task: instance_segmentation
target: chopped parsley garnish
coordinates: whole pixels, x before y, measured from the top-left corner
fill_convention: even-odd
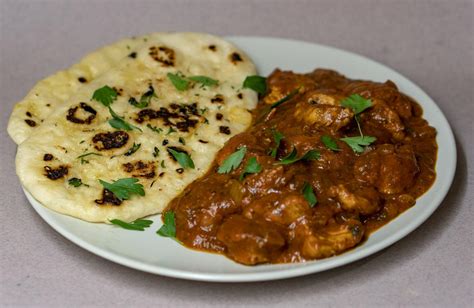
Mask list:
[[[360,124],[360,113],[361,113],[365,110],[373,105],[370,99],[366,99],[358,94],[354,94],[349,96],[341,101],[341,105],[344,107],[349,108],[354,112],[355,116],[356,123],[361,136],[363,136],[363,135]]]
[[[321,140],[325,146],[329,149],[333,151],[340,151],[340,149],[337,144],[335,140],[329,136],[327,135],[323,135],[322,137],[321,135]]]
[[[270,109],[276,108],[277,107],[294,97],[295,95],[299,93],[299,88],[296,89],[292,91],[287,95],[278,101],[272,104],[271,103]]]
[[[151,130],[157,133],[159,133],[163,132],[163,129],[158,127],[155,127],[150,124],[147,124],[147,127]]]
[[[167,133],[165,134],[168,135],[172,133],[177,132],[176,130],[171,127],[169,127],[169,129]]]
[[[188,89],[189,87],[189,82],[182,74],[178,74],[168,73],[167,76],[168,78],[174,86],[178,91],[184,91]]]
[[[201,87],[209,87],[218,85],[218,80],[205,76],[200,75],[188,77],[185,76],[181,73],[174,74],[172,73],[168,73],[167,76],[168,78],[172,83],[178,91],[184,91],[188,89],[190,85],[190,82],[197,83],[201,84]]]
[[[126,130],[129,131],[133,129],[142,130],[134,125],[128,123],[121,117],[114,112],[110,106],[116,99],[118,94],[114,89],[106,85],[103,87],[96,90],[93,94],[92,99],[97,101],[101,103],[105,106],[108,107],[109,111],[113,118],[108,121],[108,122],[113,128]]]
[[[162,226],[156,233],[161,236],[165,237],[176,238],[176,234],[175,213],[171,211],[168,211],[164,213],[164,222]]]
[[[199,109],[202,115],[204,115],[208,110],[208,109],[206,106],[205,108],[201,108]]]
[[[109,111],[113,118],[108,121],[108,122],[113,128],[118,129],[122,129],[128,131],[132,131],[130,130],[136,129],[140,131],[142,131],[141,129],[125,121],[124,118],[123,118],[118,115],[109,107]]]
[[[166,161],[162,160],[160,165],[161,165],[162,168],[166,168],[165,162]]]
[[[209,77],[205,76],[192,76],[188,78],[188,79],[194,82],[199,83],[203,86],[205,86],[209,87],[218,85],[218,81]]]
[[[353,151],[357,153],[361,153],[364,151],[364,147],[369,145],[375,141],[376,141],[376,138],[371,136],[356,136],[354,137],[349,137],[341,138],[340,140],[344,141],[345,143],[351,147]]]
[[[240,175],[239,180],[242,181],[245,177],[246,175],[251,174],[259,173],[262,169],[261,165],[258,162],[256,158],[257,157],[251,157],[247,162],[247,163],[242,174]]]
[[[218,168],[218,172],[219,174],[228,173],[238,168],[242,161],[246,153],[247,149],[245,146],[240,148],[226,158]]]
[[[186,153],[184,152],[180,152],[170,148],[168,148],[168,150],[171,154],[183,168],[187,169],[188,168],[194,169],[195,167],[194,163],[190,156]]]
[[[86,186],[90,186],[88,185],[83,183],[81,179],[77,178],[71,178],[68,180],[68,184],[74,187],[78,187],[82,185]]]
[[[117,93],[114,89],[106,85],[94,91],[92,98],[94,100],[103,104],[104,106],[109,107],[116,99],[118,94]]]
[[[359,114],[365,110],[373,105],[370,99],[366,99],[358,94],[352,94],[346,98],[341,101],[341,105],[344,107],[352,109],[355,114]]]
[[[352,109],[355,115],[354,117],[356,121],[360,135],[355,137],[346,137],[340,139],[350,146],[354,152],[358,153],[362,153],[364,151],[364,147],[369,145],[377,139],[374,137],[368,136],[364,136],[361,128],[360,121],[360,113],[373,105],[370,99],[366,99],[358,94],[353,94],[341,101],[341,106]]]
[[[153,157],[155,157],[155,158],[159,156],[160,151],[158,147],[155,146],[154,149],[153,153]]]
[[[123,178],[111,183],[109,183],[99,179],[99,181],[104,188],[112,192],[118,199],[122,200],[126,200],[130,198],[130,196],[135,194],[137,195],[144,196],[145,192],[142,184],[137,183],[139,180],[135,178]]]
[[[109,221],[113,224],[121,227],[128,230],[143,231],[147,228],[150,227],[153,222],[154,221],[142,219],[138,219],[130,223],[128,223],[118,219],[113,219]]]
[[[312,187],[309,183],[305,182],[303,187],[302,192],[304,197],[308,202],[311,208],[312,208],[316,205],[317,201],[317,199],[315,195]]]
[[[143,108],[148,107],[153,97],[157,97],[155,93],[154,89],[150,84],[148,91],[144,93],[138,102],[135,98],[131,97],[128,102],[132,105],[138,108]]]
[[[136,152],[141,146],[141,144],[139,143],[137,144],[134,142],[131,148],[125,153],[123,154],[126,156],[130,156]]]
[[[178,142],[179,140],[179,143],[183,144],[181,145],[186,145],[185,139],[183,137],[179,137]]]
[[[277,152],[280,146],[281,140],[284,139],[284,135],[282,133],[275,129],[272,129],[272,132],[273,138],[275,142],[275,147],[271,149],[270,155],[272,156],[270,157],[276,158]]]
[[[320,152],[316,150],[310,150],[307,152],[302,156],[298,158],[297,155],[297,151],[295,147],[294,146],[292,152],[285,157],[280,160],[277,164],[286,165],[294,163],[301,160],[316,160],[320,158]]]
[[[81,164],[88,163],[90,162],[84,158],[91,155],[102,156],[102,154],[98,153],[90,152],[88,153],[87,153],[80,155],[77,157],[76,158],[76,159],[80,159]]]
[[[266,84],[266,78],[261,76],[255,75],[251,76],[247,76],[243,83],[243,88],[249,88],[262,95],[265,94],[267,89]]]

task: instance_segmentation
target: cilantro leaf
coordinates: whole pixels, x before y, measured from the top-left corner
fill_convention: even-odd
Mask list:
[[[71,178],[68,180],[68,184],[74,187],[78,187],[82,185],[89,186],[85,184],[84,184],[80,178]]]
[[[150,124],[147,124],[147,127],[151,130],[157,133],[159,133],[163,132],[163,129],[158,127],[155,127]]]
[[[309,183],[305,182],[303,187],[302,192],[304,197],[308,202],[311,208],[312,208],[316,205],[317,201],[317,199],[315,195],[312,187]]]
[[[329,136],[327,135],[323,135],[322,137],[321,135],[321,140],[325,146],[329,149],[333,151],[340,151],[340,149],[337,144],[335,140]]]
[[[108,121],[109,125],[116,129],[122,129],[128,131],[132,131],[130,130],[136,129],[140,131],[142,131],[141,129],[127,122],[121,117],[118,115],[109,107],[109,111],[113,118]]]
[[[150,84],[148,91],[143,94],[140,99],[140,101],[138,101],[133,97],[130,98],[128,102],[132,105],[138,108],[143,108],[148,107],[153,97],[157,97],[155,93],[154,89]]]
[[[340,140],[344,141],[345,143],[351,147],[354,152],[358,153],[362,153],[364,150],[364,146],[367,146],[376,141],[376,138],[371,136],[357,136],[353,137],[349,137],[341,138]]]
[[[184,91],[188,89],[189,87],[189,81],[182,77],[184,77],[185,76],[180,76],[180,74],[178,74],[168,73],[167,76],[168,78],[174,86],[178,91]]]
[[[94,100],[101,103],[105,106],[108,107],[116,100],[117,96],[117,92],[112,88],[106,85],[101,88],[95,90],[92,96],[92,100]]]
[[[99,179],[99,181],[104,188],[112,192],[117,198],[121,200],[125,200],[129,199],[131,195],[136,194],[142,196],[146,195],[142,185],[136,183],[140,180],[133,178],[123,178],[111,183],[109,183]]]
[[[355,114],[359,114],[365,110],[373,105],[370,99],[366,99],[358,94],[352,94],[346,98],[341,101],[341,105],[344,107],[352,109]]]
[[[294,97],[295,95],[299,93],[299,88],[292,91],[287,95],[278,101],[272,104],[271,103],[270,109],[276,108],[277,107]]]
[[[89,161],[83,158],[91,155],[102,156],[102,154],[98,153],[90,152],[88,153],[87,153],[77,156],[76,159],[80,159],[81,164],[88,163],[89,163]]]
[[[194,169],[195,167],[194,163],[190,156],[186,153],[177,151],[171,148],[168,148],[168,150],[181,166],[182,167],[186,169],[187,168],[189,168]]]
[[[320,152],[316,150],[310,150],[304,154],[304,155],[299,158],[297,158],[297,151],[295,147],[294,146],[292,152],[285,157],[281,159],[282,160],[276,164],[285,165],[286,165],[294,163],[301,160],[316,160],[320,158]]]
[[[240,148],[226,158],[218,168],[218,172],[219,174],[228,173],[238,168],[242,161],[246,153],[247,149],[245,146]]]
[[[251,76],[247,76],[243,83],[243,88],[247,88],[251,89],[260,94],[265,94],[267,89],[266,84],[266,78],[261,76],[255,75]]]
[[[128,223],[118,219],[109,220],[111,223],[121,227],[128,230],[143,231],[147,228],[150,227],[153,222],[154,221],[149,220],[141,219],[136,220],[130,223]]]
[[[209,87],[218,85],[218,81],[209,77],[205,76],[192,76],[187,78],[190,80],[199,83],[203,86],[205,86]]]
[[[171,127],[169,127],[169,129],[167,133],[165,134],[168,135],[172,133],[177,132],[177,130],[176,130]]]
[[[125,153],[123,154],[126,156],[130,156],[136,152],[141,146],[141,144],[139,143],[137,144],[134,142],[131,148]]]
[[[258,162],[256,158],[257,157],[251,157],[248,161],[246,165],[242,174],[240,175],[239,180],[242,181],[245,177],[246,175],[250,174],[254,174],[259,173],[262,169],[261,165]]]
[[[171,211],[168,211],[164,213],[164,222],[162,226],[156,233],[161,236],[166,237],[175,238],[176,236],[175,214],[175,213]]]
[[[270,153],[271,157],[275,158],[277,154],[277,152],[280,146],[281,140],[284,139],[284,135],[282,133],[275,129],[272,129],[273,138],[275,142],[275,146],[271,151]]]

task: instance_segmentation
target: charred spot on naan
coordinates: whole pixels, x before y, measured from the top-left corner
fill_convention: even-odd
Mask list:
[[[239,63],[237,62],[243,62],[243,60],[240,54],[236,52],[233,52],[229,57],[231,62],[235,65]]]
[[[231,131],[229,127],[227,126],[219,126],[219,132],[223,134],[230,135],[231,133]]]
[[[43,161],[50,161],[54,159],[54,156],[51,154],[47,153],[43,155]]]
[[[162,120],[164,125],[169,127],[173,127],[177,129],[182,132],[189,132],[190,128],[195,128],[199,122],[204,121],[204,118],[199,114],[198,109],[197,103],[189,104],[181,104],[181,105],[173,103],[174,104],[170,104],[169,108],[162,107],[158,110],[150,109],[144,109],[140,111],[135,119],[136,122],[141,124],[142,122],[158,119]]]
[[[68,168],[70,168],[66,165],[61,165],[55,168],[54,168],[50,166],[45,166],[44,169],[46,173],[45,174],[46,177],[52,180],[56,180],[61,178],[68,174]]]
[[[211,103],[216,104],[214,103],[220,104],[224,104],[225,100],[224,102],[224,96],[220,94],[216,94],[211,100]]]
[[[123,168],[125,172],[130,173],[132,177],[140,177],[149,179],[154,178],[156,174],[155,169],[156,171],[156,165],[154,161],[142,162],[144,161],[139,160],[137,161],[129,162],[122,165]]]
[[[34,121],[29,119],[25,119],[26,124],[31,127],[34,127],[38,124]]]
[[[165,46],[161,46],[157,47],[152,45],[149,49],[149,54],[155,61],[160,62],[163,66],[167,67],[168,66],[174,66],[175,64],[175,51],[172,49]]]
[[[116,132],[97,133],[92,139],[95,149],[100,151],[123,147],[128,141],[129,137],[128,133],[121,131],[114,131]]]
[[[114,206],[118,206],[121,205],[122,201],[114,195],[111,191],[104,188],[102,192],[102,199],[97,199],[96,198],[95,203],[99,205],[109,204]]]
[[[70,108],[69,109],[67,113],[66,119],[71,122],[78,124],[90,124],[96,116],[97,115],[97,111],[89,105],[87,103],[81,102],[80,104]],[[88,116],[84,118],[77,117],[80,116],[76,113],[81,113],[81,116]]]

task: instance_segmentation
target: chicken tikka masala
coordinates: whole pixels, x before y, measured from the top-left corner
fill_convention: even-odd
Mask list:
[[[334,71],[319,69],[307,74],[276,70],[266,80],[266,90],[253,114],[253,124],[247,131],[231,138],[218,154],[209,172],[186,188],[183,193],[171,202],[163,216],[175,218],[176,238],[190,248],[223,254],[241,264],[252,265],[264,263],[290,263],[325,258],[342,253],[363,242],[373,231],[387,223],[415,204],[417,198],[429,189],[435,179],[435,166],[437,153],[436,132],[422,116],[422,108],[413,100],[399,91],[392,81],[381,83],[349,79]]]

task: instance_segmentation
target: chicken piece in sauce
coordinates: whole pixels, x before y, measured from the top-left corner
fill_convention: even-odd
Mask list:
[[[347,79],[334,71],[318,69],[308,74],[299,74],[277,70],[267,78],[267,92],[254,112],[254,124],[245,132],[230,139],[218,154],[213,166],[205,176],[189,185],[181,195],[171,202],[166,211],[173,211],[176,216],[177,238],[187,247],[223,254],[239,263],[250,265],[265,263],[290,263],[325,258],[345,252],[363,242],[372,232],[415,204],[416,198],[429,189],[435,178],[435,167],[437,149],[436,132],[422,117],[421,106],[399,91],[393,82],[380,83]],[[356,93],[371,102],[371,106],[356,116],[354,110],[341,105],[342,100]],[[246,147],[245,156],[235,169],[219,173],[219,169],[229,156],[242,147]],[[341,138],[363,135],[375,137],[373,141],[363,146],[361,151],[356,151]],[[291,93],[297,93],[281,105],[270,110],[269,106]],[[261,168],[248,173],[246,168],[252,161]],[[323,136],[329,137],[334,143],[330,149],[322,140]],[[306,160],[304,154],[311,152],[319,154]],[[274,132],[279,132],[283,137],[277,143]]]

